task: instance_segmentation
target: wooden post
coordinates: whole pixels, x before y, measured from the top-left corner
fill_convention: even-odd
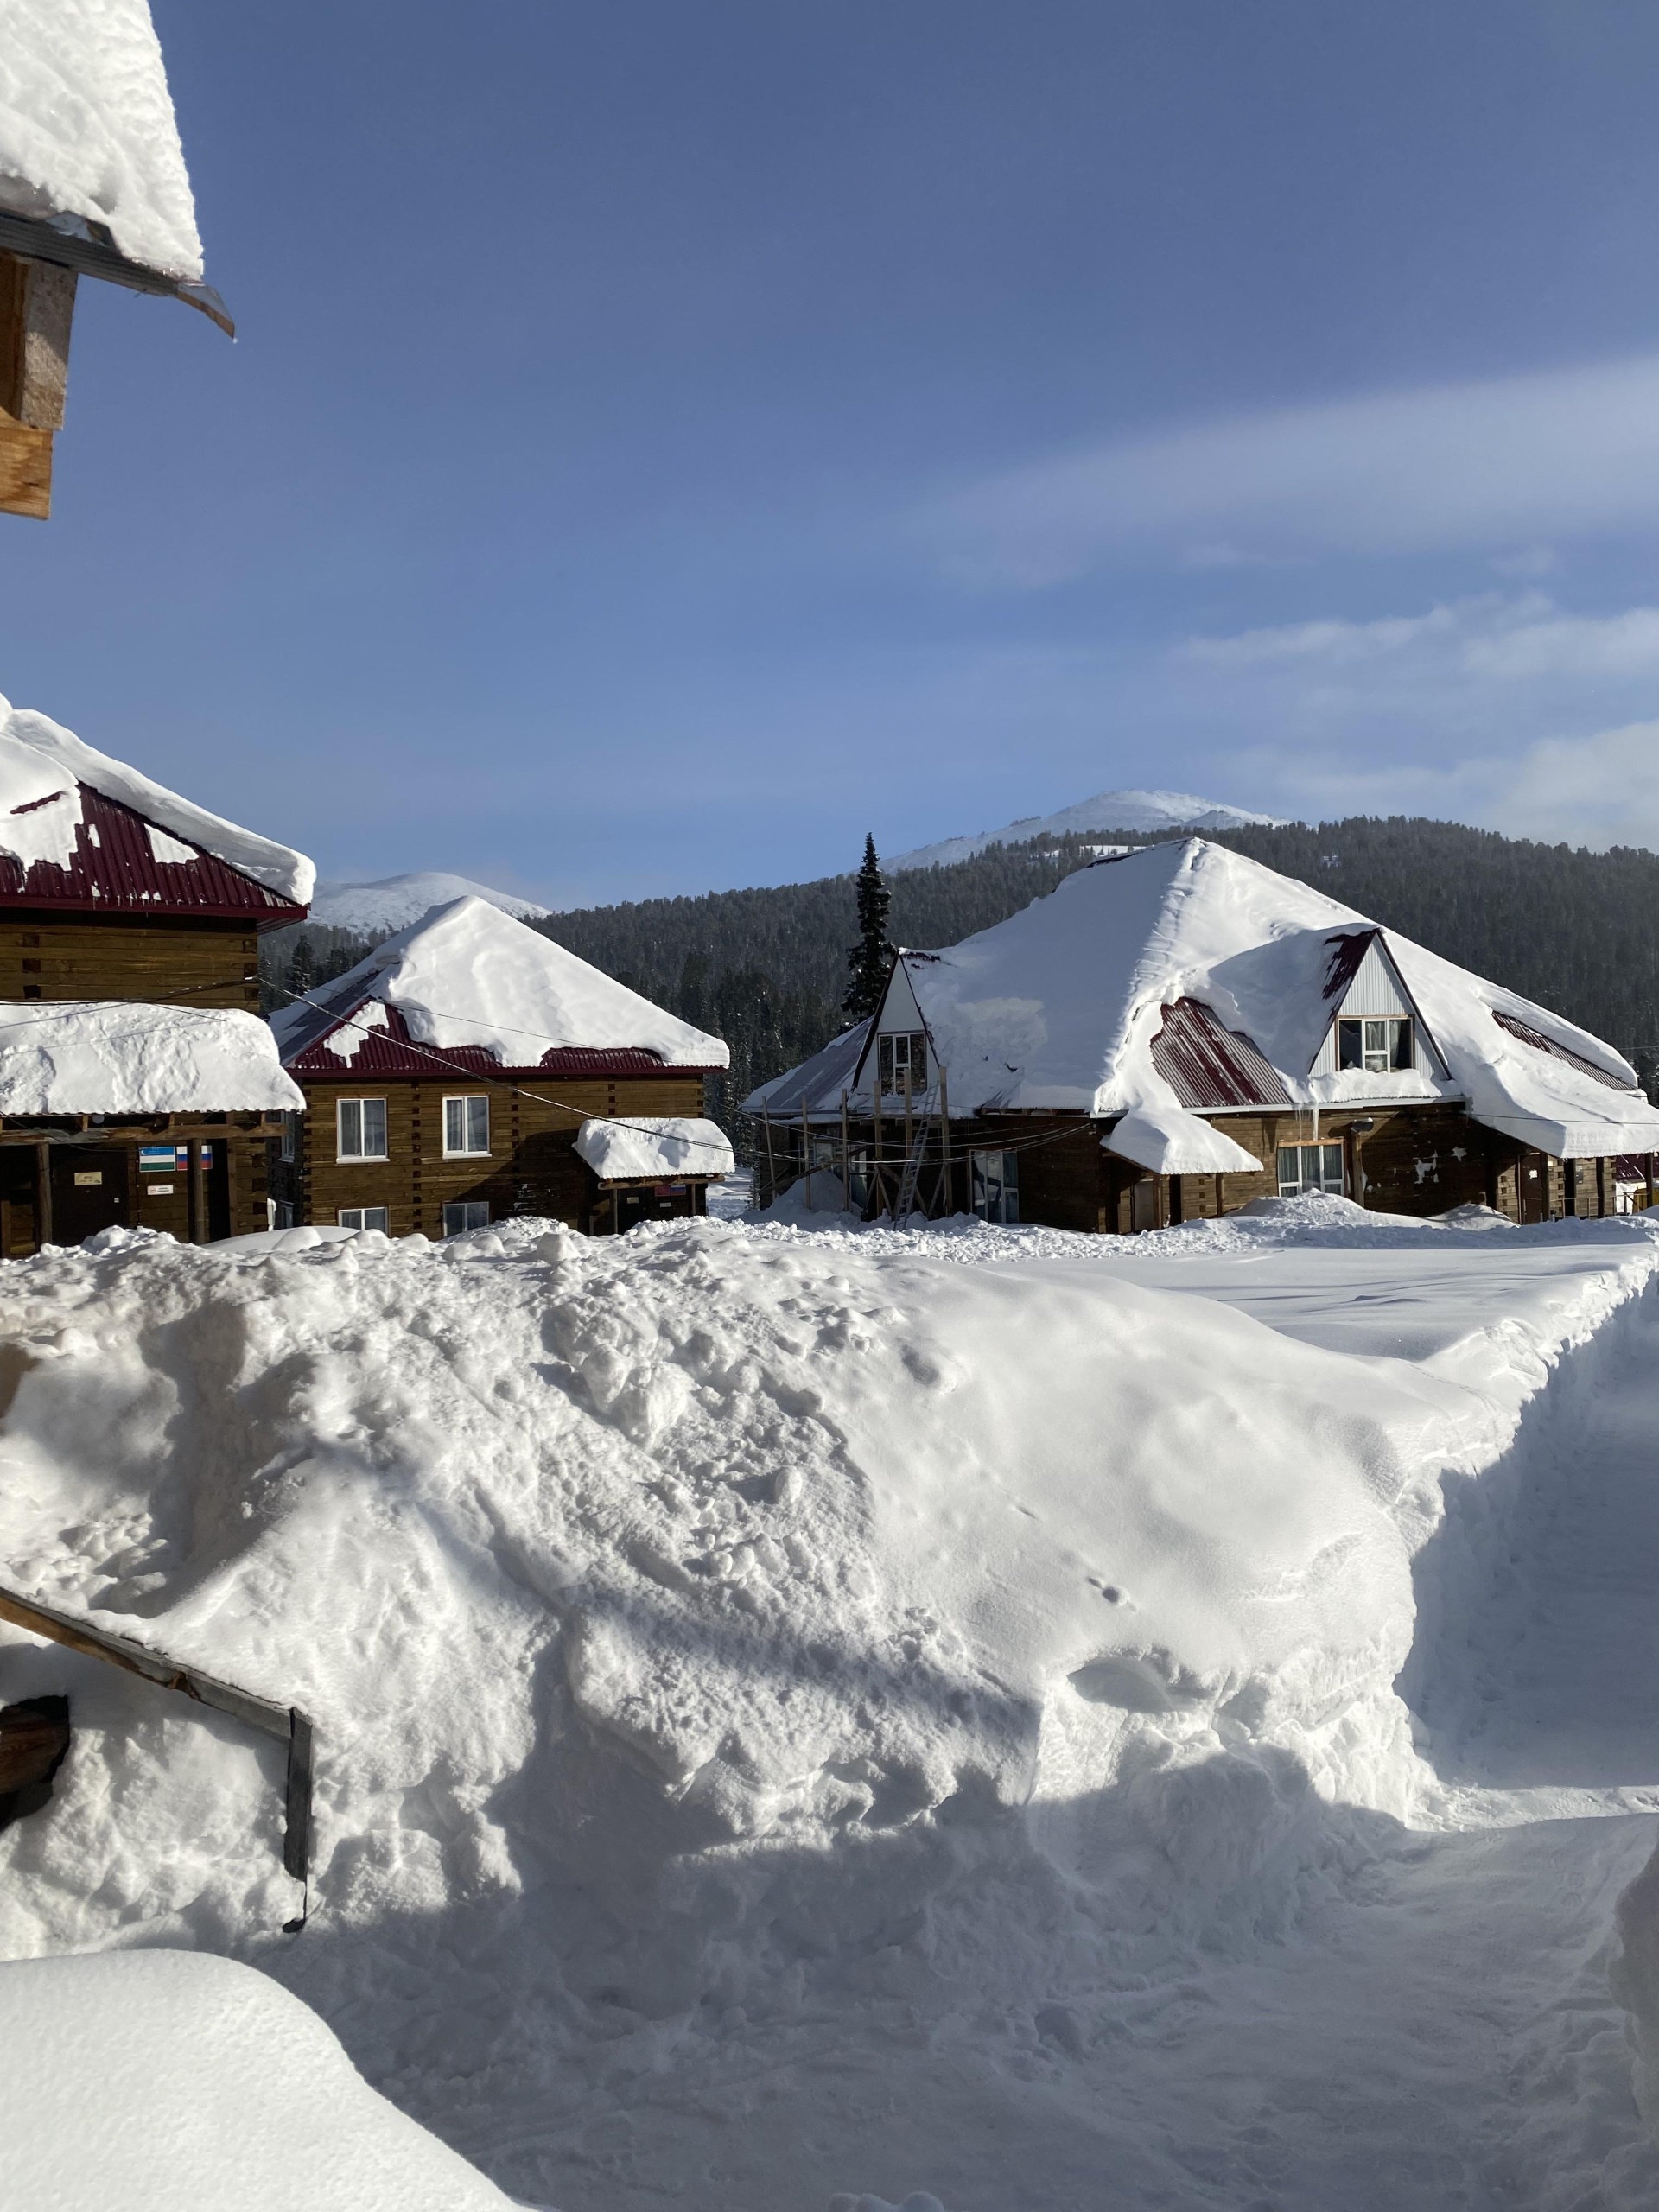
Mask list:
[[[843,1087],[841,1097],[842,1155],[843,1189],[843,1211],[851,1211],[853,1203],[850,1188],[850,1157],[848,1094]]]
[[[939,1070],[939,1115],[941,1148],[941,1192],[940,1216],[944,1217],[953,1211],[952,1166],[950,1145],[947,1071],[942,1064]]]
[[[35,1245],[38,1249],[52,1240],[54,1224],[51,1185],[51,1146],[43,1141],[36,1143]]]
[[[804,1177],[806,1205],[809,1211],[813,1211],[813,1198],[810,1127],[805,1095],[804,1089],[801,1102],[802,1154],[803,1170]]]
[[[189,1145],[188,1182],[188,1211],[190,1236],[193,1244],[202,1245],[208,1241],[206,1182],[202,1157],[201,1141],[192,1139]]]
[[[873,1109],[873,1153],[872,1171],[876,1198],[876,1208],[874,1218],[878,1219],[886,1209],[886,1196],[882,1166],[882,1096],[879,1044],[878,1039],[874,1074],[872,1085]]]
[[[70,334],[77,280],[75,273],[59,265],[9,254],[0,254],[0,510],[41,520],[50,517],[54,433],[62,424]]]
[[[768,1182],[765,1204],[768,1205],[773,1202],[777,1194],[776,1185],[776,1173],[768,1106],[763,1104],[762,1115],[765,1139]]]
[[[907,1060],[905,1075],[904,1100],[904,1152],[900,1168],[899,1190],[901,1193],[908,1174],[914,1146],[912,1071]],[[895,1209],[893,1218],[895,1227],[900,1225]]]

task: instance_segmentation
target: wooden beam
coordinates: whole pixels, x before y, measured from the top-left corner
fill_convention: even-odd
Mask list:
[[[9,255],[0,255],[0,408],[17,423],[41,430],[55,430],[63,425],[70,341],[77,281],[73,270]]]
[[[42,521],[50,518],[53,433],[8,420],[0,420],[0,512]]]
[[[37,1250],[52,1240],[53,1216],[51,1182],[51,1147],[45,1141],[38,1141],[35,1147],[36,1160],[36,1175],[35,1241]]]
[[[288,1744],[289,1754],[285,1787],[284,1868],[297,1881],[308,1879],[314,1744],[313,1723],[302,1710],[259,1697],[199,1669],[185,1666],[137,1640],[105,1630],[90,1621],[44,1605],[22,1592],[0,1586],[0,1618],[28,1631],[147,1679],[159,1687],[175,1691]]]

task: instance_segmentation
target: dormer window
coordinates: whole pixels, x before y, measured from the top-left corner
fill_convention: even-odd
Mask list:
[[[880,1082],[882,1093],[904,1095],[907,1090],[914,1099],[922,1096],[927,1090],[927,1059],[925,1032],[882,1033],[879,1039]]]
[[[1340,1070],[1361,1070],[1373,1074],[1410,1069],[1414,1065],[1413,1023],[1410,1018],[1341,1018],[1338,1023],[1338,1065]]]

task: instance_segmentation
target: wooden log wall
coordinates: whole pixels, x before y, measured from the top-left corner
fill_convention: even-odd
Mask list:
[[[255,931],[243,921],[200,920],[93,919],[43,911],[13,910],[0,921],[0,1000],[86,1001],[98,999],[259,1011],[258,940]]]
[[[523,1087],[459,1074],[448,1081],[304,1079],[308,1110],[302,1123],[296,1179],[300,1221],[333,1225],[341,1209],[385,1205],[390,1234],[442,1236],[444,1204],[471,1200],[488,1204],[492,1221],[518,1215],[544,1215],[587,1231],[594,1228],[594,1180],[573,1145],[581,1122],[593,1116],[699,1116],[703,1109],[702,1077],[666,1071],[659,1077],[582,1081],[527,1077]],[[383,1163],[338,1160],[336,1107],[341,1097],[386,1099],[389,1158]],[[484,1093],[490,1098],[491,1152],[487,1157],[446,1159],[443,1155],[443,1098]]]

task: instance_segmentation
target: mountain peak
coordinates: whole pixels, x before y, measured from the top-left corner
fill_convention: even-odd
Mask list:
[[[996,830],[954,837],[900,855],[885,863],[890,870],[901,871],[962,861],[995,845],[1025,842],[1041,836],[1116,830],[1157,832],[1179,828],[1224,830],[1255,825],[1271,826],[1278,817],[1219,803],[1192,794],[1165,791],[1122,790],[1101,792],[1049,816],[1020,818]]]

